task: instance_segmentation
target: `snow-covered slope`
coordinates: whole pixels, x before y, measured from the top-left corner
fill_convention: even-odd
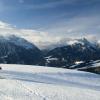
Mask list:
[[[23,65],[14,65],[0,64],[0,65],[2,68],[2,70],[0,70],[0,100],[100,100],[100,75],[93,74],[85,72],[83,72],[72,70],[57,68],[44,67]]]

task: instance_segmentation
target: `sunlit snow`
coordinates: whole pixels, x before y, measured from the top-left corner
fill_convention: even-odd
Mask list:
[[[100,75],[98,75],[86,72],[82,72],[73,70],[58,68],[43,67],[39,66],[20,65],[14,65],[0,64],[0,67],[2,67],[2,70],[0,70],[0,100],[100,100]]]

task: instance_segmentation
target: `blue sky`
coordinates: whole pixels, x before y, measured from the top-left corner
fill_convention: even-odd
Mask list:
[[[0,0],[0,21],[3,23],[8,24],[11,26],[16,26],[17,29],[21,29],[34,30],[42,32],[46,32],[52,37],[57,37],[55,36],[64,37],[79,37],[87,35],[93,36],[97,36],[97,38],[98,38],[100,30],[100,0]],[[37,33],[38,35],[38,32]]]

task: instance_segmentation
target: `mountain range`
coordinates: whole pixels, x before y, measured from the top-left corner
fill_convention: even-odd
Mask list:
[[[62,64],[63,67],[67,67],[67,66],[69,67],[77,62],[87,62],[93,60],[98,60],[100,57],[100,48],[98,43],[93,43],[88,41],[88,40],[84,38],[82,39],[75,40],[73,41],[69,41],[69,43],[64,46],[60,46],[55,48],[51,50],[46,53],[46,57],[45,57],[47,60],[47,64],[51,66],[59,66],[59,68]]]
[[[0,37],[0,63],[15,64],[19,64],[36,65],[48,66],[64,68],[76,69],[83,70],[82,68],[86,68],[84,70],[86,71],[89,65],[93,64],[94,62],[100,60],[100,46],[99,42],[92,42],[86,39],[87,38],[79,39],[73,39],[64,41],[56,43],[48,48],[41,50],[35,45],[32,43],[31,43],[25,39],[14,35],[12,35],[7,37],[1,36]]]

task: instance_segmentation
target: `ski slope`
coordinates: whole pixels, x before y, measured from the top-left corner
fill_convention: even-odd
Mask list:
[[[93,73],[84,72],[73,70],[57,68],[43,67],[39,66],[23,65],[14,65],[0,64],[0,65],[2,68],[2,70],[0,70],[0,100],[100,100],[100,75],[92,74]]]

